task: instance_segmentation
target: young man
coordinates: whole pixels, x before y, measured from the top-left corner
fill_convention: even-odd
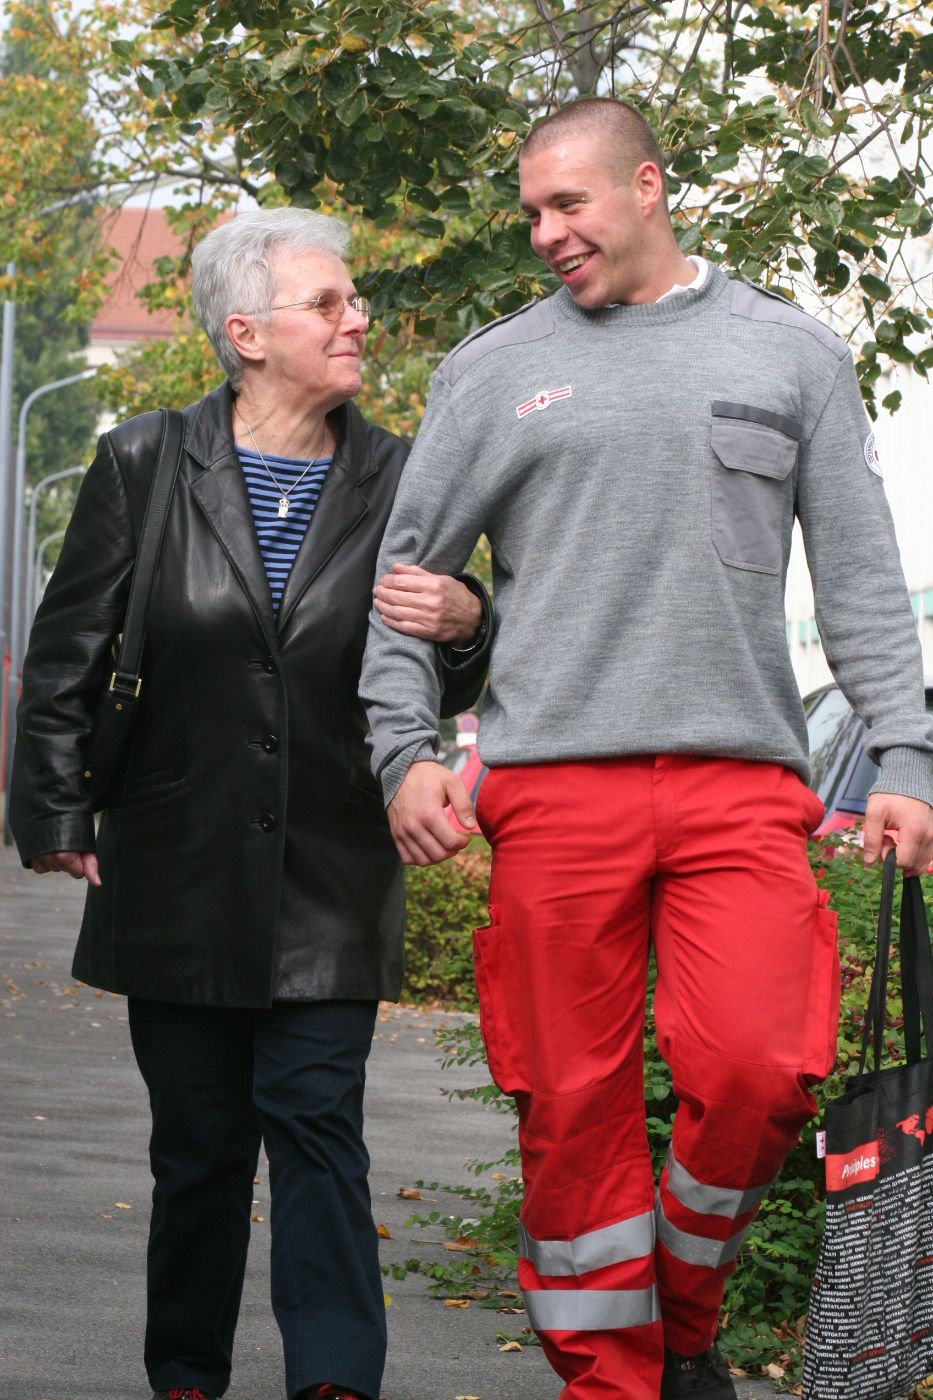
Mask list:
[[[806,728],[786,646],[783,586],[795,515],[802,523],[825,654],[863,720],[882,771],[866,815],[866,860],[876,860],[894,831],[901,865],[916,872],[933,854],[933,734],[924,707],[919,646],[851,355],[839,337],[789,303],[680,254],[667,213],[662,155],[640,115],[611,99],[585,99],[534,128],[521,154],[521,197],[535,251],[564,284],[558,293],[470,336],[441,364],[385,537],[382,566],[402,561],[449,573],[460,570],[480,532],[492,542],[498,624],[479,748],[490,770],[480,793],[480,823],[493,848],[489,925],[474,938],[483,1027],[492,1074],[518,1101],[525,1184],[519,1272],[529,1318],[565,1385],[564,1400],[726,1399],[735,1393],[714,1341],[723,1287],[757,1206],[815,1106],[810,1089],[833,1065],[838,1001],[835,917],[824,907],[808,866],[805,841],[822,814],[808,781]],[[430,648],[373,620],[362,683],[396,845],[408,863],[438,862],[463,844],[442,814],[448,800],[468,819],[470,807],[456,778],[436,763],[438,685]],[[657,954],[656,1029],[679,1102],[670,1154],[655,1196],[644,1125],[641,1047],[649,940]]]

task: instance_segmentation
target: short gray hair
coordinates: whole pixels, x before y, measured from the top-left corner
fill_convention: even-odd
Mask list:
[[[208,337],[221,366],[234,386],[238,385],[243,373],[243,361],[230,341],[225,328],[226,317],[236,312],[262,316],[271,310],[277,292],[272,260],[279,254],[323,253],[345,260],[350,241],[349,229],[340,220],[301,208],[283,207],[243,212],[212,230],[198,244],[192,252],[192,289],[195,314]]]

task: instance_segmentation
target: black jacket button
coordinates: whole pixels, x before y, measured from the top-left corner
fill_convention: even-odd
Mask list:
[[[269,674],[275,674],[277,669],[273,656],[266,656],[263,661],[263,670]]]
[[[276,736],[272,735],[267,735],[261,742],[262,749],[268,754],[272,754],[276,752],[278,748],[278,740]]]
[[[261,815],[260,822],[261,828],[266,832],[271,832],[275,830],[277,824],[277,820],[274,814],[270,812],[265,812]]]

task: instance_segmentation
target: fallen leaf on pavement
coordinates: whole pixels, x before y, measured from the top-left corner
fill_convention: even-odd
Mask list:
[[[521,1352],[523,1349],[522,1344],[513,1340],[503,1344],[498,1347],[498,1352]]]
[[[132,1210],[132,1203],[118,1201],[114,1203],[116,1208],[122,1210]]]
[[[470,1307],[470,1300],[465,1298],[444,1299],[444,1306],[450,1308],[465,1309]]]
[[[411,1200],[421,1200],[422,1196],[421,1191],[415,1188],[401,1187],[397,1193],[399,1198]]]
[[[766,1365],[762,1368],[763,1373],[773,1379],[778,1380],[784,1377],[785,1373],[785,1369],[773,1362]]]
[[[392,1237],[391,1233],[388,1228],[384,1223],[379,1223],[376,1228],[378,1237],[384,1239],[391,1239]]]
[[[257,1212],[253,1211],[251,1215],[251,1221],[258,1223],[264,1223],[265,1217]]]

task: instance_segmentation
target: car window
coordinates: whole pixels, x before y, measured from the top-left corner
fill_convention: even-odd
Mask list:
[[[852,711],[841,691],[834,687],[825,691],[815,699],[807,715],[808,740],[813,787],[822,793],[821,787],[841,758],[845,740],[846,720],[853,718]]]
[[[835,687],[817,696],[807,713],[808,733],[811,751],[811,785],[818,793],[828,810],[838,807],[850,812],[865,813],[868,795],[878,776],[878,766],[864,750],[865,728],[852,712],[840,691]],[[933,714],[933,689],[926,689],[926,710]]]

